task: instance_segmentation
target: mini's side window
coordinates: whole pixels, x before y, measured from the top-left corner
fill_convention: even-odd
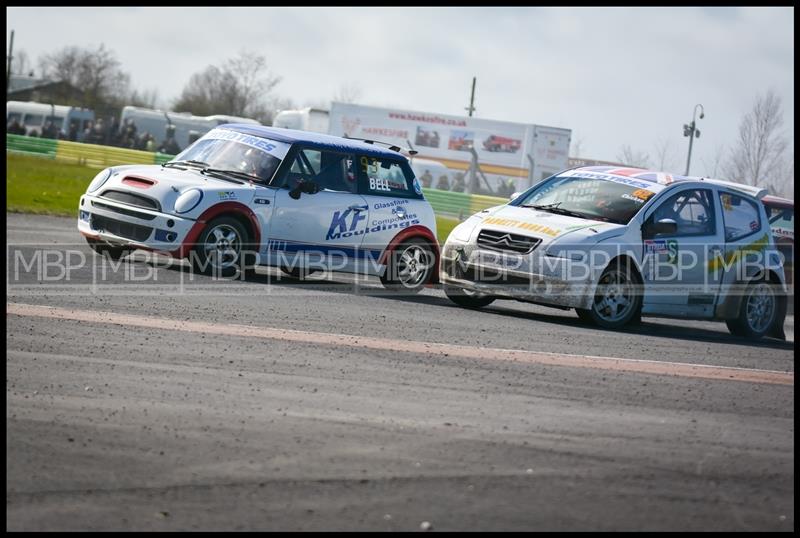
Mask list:
[[[361,178],[361,194],[397,197],[412,197],[417,198],[421,197],[421,192],[411,169],[407,164],[389,159],[363,155],[358,157],[358,167]]]
[[[741,196],[731,193],[723,192],[719,194],[722,209],[725,233],[725,240],[729,242],[737,240],[754,233],[760,230],[761,226],[760,212],[756,203]]]
[[[324,190],[349,193],[355,193],[357,188],[357,178],[354,155],[310,149],[302,149],[296,153],[283,184],[285,188],[293,188],[303,181],[311,181],[317,184],[320,191]]]
[[[704,189],[694,189],[677,193],[661,204],[654,212],[651,218],[654,223],[664,219],[673,219],[677,225],[676,236],[695,236],[712,235],[716,233],[713,202],[711,192]]]

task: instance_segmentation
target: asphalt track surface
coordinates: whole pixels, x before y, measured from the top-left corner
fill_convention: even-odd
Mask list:
[[[456,307],[436,288],[408,298],[385,293],[376,279],[356,283],[350,275],[335,275],[332,280],[278,280],[279,272],[263,268],[248,282],[215,281],[151,259],[141,251],[115,268],[92,253],[78,234],[74,219],[7,215],[7,530],[557,530],[693,530],[790,531],[794,529],[794,319],[786,319],[787,342],[766,339],[756,343],[732,337],[723,323],[646,319],[640,327],[608,332],[581,323],[573,312],[500,301],[479,312]],[[59,272],[58,254],[70,261],[69,282]]]

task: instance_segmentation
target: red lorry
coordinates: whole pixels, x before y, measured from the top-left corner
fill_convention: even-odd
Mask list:
[[[482,143],[485,149],[492,152],[517,152],[521,147],[521,140],[498,136],[496,135],[491,135]]]

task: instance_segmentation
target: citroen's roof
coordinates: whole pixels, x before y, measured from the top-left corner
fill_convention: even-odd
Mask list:
[[[668,185],[676,182],[695,181],[702,181],[728,187],[750,195],[757,198],[761,198],[767,194],[767,190],[762,188],[729,181],[719,179],[696,176],[687,176],[633,167],[605,166],[588,166],[575,169],[576,170],[607,174],[620,177],[628,177],[651,182],[663,185]]]

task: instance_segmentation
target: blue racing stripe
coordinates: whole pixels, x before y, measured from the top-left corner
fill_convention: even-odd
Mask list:
[[[350,258],[379,260],[383,250],[354,248],[332,245],[323,245],[302,243],[285,240],[275,239],[270,239],[267,244],[267,250],[288,252],[293,253],[309,251],[307,252],[321,253],[325,255],[336,254],[342,255]]]

